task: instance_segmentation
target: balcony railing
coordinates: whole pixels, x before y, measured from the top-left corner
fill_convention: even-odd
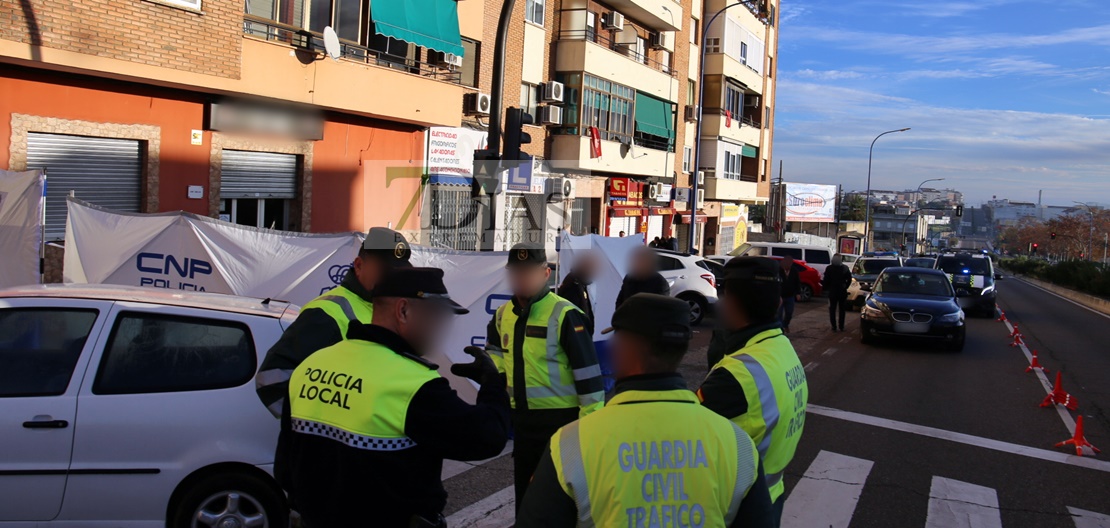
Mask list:
[[[670,152],[674,152],[675,144],[673,139],[639,133],[634,134],[634,143],[636,146]]]
[[[564,29],[559,32],[559,38],[567,40],[585,40],[606,48],[629,59],[672,77],[676,76],[676,71],[672,66],[650,58],[636,51],[635,44],[618,43],[606,34],[609,30],[589,28]]]
[[[754,183],[758,183],[759,180],[757,175],[742,174],[732,173],[726,173],[722,172],[720,176],[721,180],[722,179],[747,182]]]
[[[341,59],[389,68],[447,82],[461,83],[461,72],[454,69],[423,61],[419,59],[396,55],[348,41],[340,40]],[[243,30],[246,36],[274,42],[282,42],[301,50],[316,54],[326,53],[322,35],[298,27],[251,15],[245,15]]]
[[[742,124],[742,125],[757,128],[761,128],[761,123],[748,116],[739,116],[734,112],[731,119]],[[715,114],[724,117],[726,110],[722,108],[705,108],[703,112],[707,115],[713,115]]]

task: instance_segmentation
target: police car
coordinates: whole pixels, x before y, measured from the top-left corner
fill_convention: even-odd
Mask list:
[[[967,313],[976,312],[986,317],[992,317],[996,310],[996,299],[995,280],[1002,277],[994,271],[992,260],[988,255],[969,253],[948,253],[937,257],[935,268],[944,272],[950,279],[958,297],[960,306]]]
[[[286,526],[289,518],[285,496],[271,475],[279,424],[257,400],[253,380],[259,361],[297,315],[297,308],[284,302],[150,288],[51,285],[0,291],[0,475],[0,525],[41,526],[215,527]]]

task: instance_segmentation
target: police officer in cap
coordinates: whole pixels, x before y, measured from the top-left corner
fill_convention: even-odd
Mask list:
[[[356,320],[368,324],[373,314],[372,290],[384,275],[392,269],[410,267],[411,247],[401,234],[387,228],[375,227],[370,230],[349,271],[338,286],[304,305],[299,315],[268,352],[261,365],[255,381],[259,398],[275,416],[280,416],[283,398],[287,391],[289,375],[303,360],[316,351],[335,344],[346,338],[349,323]]]
[[[307,528],[357,527],[445,527],[441,513],[448,497],[441,483],[442,459],[479,460],[498,455],[508,440],[509,407],[504,378],[482,349],[473,349],[474,363],[452,365],[452,372],[481,384],[475,406],[462,401],[425,356],[437,349],[454,316],[468,311],[451,300],[443,283],[443,271],[435,268],[398,269],[374,287],[375,310],[370,324],[351,322],[347,340],[313,353],[293,371],[283,412],[274,472]]]
[[[561,428],[553,437],[536,472],[517,520],[517,527],[640,526],[771,527],[771,501],[754,443],[744,430],[701,405],[676,370],[687,350],[692,333],[689,324],[689,306],[684,301],[656,294],[640,293],[629,298],[613,315],[611,347],[617,380],[615,394],[603,409]]]
[[[537,464],[551,436],[558,428],[601,407],[604,401],[603,382],[588,321],[582,312],[569,301],[551,292],[546,283],[551,273],[544,248],[518,243],[509,251],[507,271],[513,296],[510,302],[499,307],[488,326],[486,349],[500,370],[506,374],[510,399],[513,407],[515,492],[518,509]]]
[[[725,268],[722,300],[717,303],[718,315],[725,333],[711,345],[709,355],[717,360],[697,393],[704,406],[729,419],[746,431],[755,441],[766,471],[766,479],[774,509],[775,527],[780,521],[784,499],[783,472],[793,457],[802,434],[808,398],[808,389],[804,368],[776,316],[780,301],[781,276],[777,262],[764,257],[739,257],[729,261]]]

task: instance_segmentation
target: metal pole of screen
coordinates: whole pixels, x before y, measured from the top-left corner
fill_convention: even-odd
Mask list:
[[[909,127],[900,129],[887,131],[880,134],[872,141],[869,152],[868,172],[867,181],[867,188],[865,198],[865,229],[863,245],[863,252],[865,253],[869,250],[870,226],[870,216],[871,206],[870,208],[871,175],[873,152],[874,146],[878,139],[888,134],[907,131],[911,129]]]
[[[692,167],[693,181],[692,188],[688,203],[690,208],[688,245],[686,249],[688,253],[693,253],[696,230],[696,221],[698,182],[697,176],[701,166],[701,149],[702,123],[704,111],[704,84],[707,34],[714,21],[729,8],[743,5],[751,8],[759,3],[755,0],[747,0],[733,3],[716,12],[702,28],[698,82],[698,90],[697,107],[698,117],[695,129],[695,141],[696,145],[693,168]]]
[[[40,199],[40,243],[39,247],[40,259],[39,266],[40,284],[45,283],[45,257],[46,235],[46,201],[48,180],[47,179],[47,169],[43,168],[41,171],[43,179],[43,184]]]

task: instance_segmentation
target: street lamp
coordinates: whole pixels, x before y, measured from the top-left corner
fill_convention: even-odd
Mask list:
[[[698,88],[697,109],[698,117],[695,128],[695,140],[696,146],[692,171],[693,181],[690,199],[690,208],[689,231],[687,252],[692,254],[696,232],[696,217],[698,184],[697,175],[700,168],[701,150],[700,146],[704,108],[704,100],[706,49],[707,36],[712,23],[722,14],[730,8],[743,5],[750,9],[760,4],[759,0],[742,0],[725,6],[714,14],[702,28],[698,80]]]
[[[1087,211],[1090,216],[1089,239],[1086,254],[1088,262],[1092,260],[1093,244],[1093,235],[1095,230],[1094,221],[1094,213],[1093,209],[1089,204],[1076,201],[1073,201],[1073,203],[1083,206]]]
[[[920,200],[921,189],[925,183],[936,181],[942,181],[946,178],[936,178],[932,179],[928,179],[922,182],[919,185],[915,193],[915,200]],[[913,249],[913,253],[916,253],[917,240],[919,233],[916,232],[916,223],[915,226],[915,240]],[[915,215],[919,219],[914,221],[919,224],[919,222],[921,207],[916,207]],[[903,234],[902,232],[903,244],[905,241],[905,221],[903,227]]]
[[[887,131],[880,134],[872,141],[869,152],[868,174],[867,181],[867,189],[865,199],[865,229],[863,245],[863,251],[866,252],[869,247],[870,215],[870,209],[871,172],[874,146],[878,139],[885,135],[893,133],[909,131],[910,127],[900,129]]]

